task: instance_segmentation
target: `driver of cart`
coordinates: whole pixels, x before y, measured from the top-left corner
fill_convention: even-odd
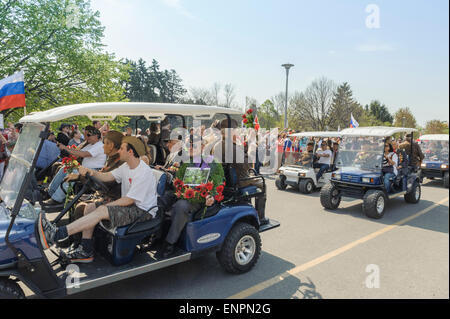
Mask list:
[[[308,142],[305,152],[302,152],[302,156],[299,161],[300,165],[305,166],[311,166],[313,163],[313,153],[314,145],[315,143],[311,141],[312,142]]]
[[[384,174],[384,185],[387,193],[390,193],[391,189],[392,180],[398,173],[397,166],[398,168],[398,157],[390,143],[386,142],[385,144],[383,158],[382,167],[382,171]]]
[[[70,148],[62,144],[57,145],[61,151],[66,151],[71,155],[75,156],[78,158],[82,158],[82,165],[85,167],[98,170],[102,168],[106,161],[106,156],[103,149],[103,144],[100,131],[90,125],[86,127],[86,133],[87,143],[79,150]],[[42,202],[46,206],[57,205],[63,203],[66,197],[66,192],[69,186],[68,183],[64,183],[64,179],[67,175],[64,171],[63,167],[60,167],[49,186],[48,193],[52,198]]]
[[[322,140],[320,144],[321,148],[317,150],[316,154],[317,162],[312,166],[315,168],[319,168],[319,172],[316,175],[316,180],[318,181],[321,177],[325,171],[326,171],[330,168],[332,156],[332,151],[328,149],[328,145],[326,141]]]
[[[93,233],[96,226],[102,221],[104,226],[112,229],[130,224],[137,220],[144,221],[155,218],[157,210],[157,181],[150,167],[140,160],[140,156],[145,155],[145,149],[141,141],[134,137],[127,136],[123,138],[119,153],[119,159],[125,162],[122,166],[106,173],[83,167],[79,167],[79,173],[83,176],[88,174],[94,177],[99,181],[104,183],[116,181],[121,184],[121,198],[115,201],[100,206],[90,213],[66,226],[57,227],[46,219],[44,213],[39,214],[38,230],[41,242],[44,249],[65,240],[70,236],[82,232],[82,242],[77,249],[67,254],[70,263],[88,263],[94,260]]]

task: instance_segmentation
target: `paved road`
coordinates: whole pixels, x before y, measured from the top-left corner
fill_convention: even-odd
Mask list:
[[[361,211],[361,201],[344,200],[338,210],[333,212],[324,210],[320,203],[318,192],[310,195],[302,195],[290,187],[285,191],[277,191],[273,178],[268,180],[268,192],[267,215],[281,222],[281,227],[261,234],[263,245],[263,254],[252,272],[241,275],[231,275],[223,271],[212,254],[208,256],[86,292],[72,297],[77,298],[179,298],[187,299],[204,298],[399,298],[449,298],[449,192],[437,181],[425,181],[422,190],[422,199],[418,205],[408,204],[400,197],[389,202],[385,216],[380,220],[368,219]]]

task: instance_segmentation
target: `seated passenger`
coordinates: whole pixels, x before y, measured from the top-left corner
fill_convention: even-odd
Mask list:
[[[79,158],[82,158],[82,165],[87,168],[99,170],[104,166],[106,160],[106,156],[103,150],[103,143],[101,140],[101,132],[92,126],[87,126],[86,129],[87,144],[79,150],[70,148],[59,143],[59,148]],[[56,205],[64,202],[66,197],[66,192],[68,188],[68,183],[63,183],[64,179],[67,175],[61,166],[50,184],[48,189],[48,193],[51,197],[50,199],[43,202],[44,205]]]
[[[311,166],[313,163],[313,154],[314,142],[309,142],[307,145],[307,147],[306,152],[303,152],[302,156],[300,159],[299,164],[303,166]]]
[[[75,209],[72,218],[74,220],[78,219],[85,215],[89,214],[101,205],[119,199],[121,196],[121,186],[115,182],[105,183],[109,190],[107,194],[98,191],[93,195],[89,195],[89,200],[80,202]],[[122,144],[123,134],[117,131],[110,131],[105,134],[103,148],[107,158],[105,165],[99,172],[106,173],[111,171],[121,166],[124,162],[120,160],[120,156],[118,152]],[[71,174],[66,177],[65,181],[79,180],[80,176],[79,174]],[[75,236],[73,248],[76,248],[81,242],[81,236]]]
[[[192,220],[193,214],[203,207],[198,203],[194,204],[184,199],[179,199],[172,205],[171,225],[162,248],[158,253],[158,256],[165,258],[171,256],[174,252],[175,245],[179,238],[186,224]],[[215,160],[212,155],[204,157],[202,155],[204,144],[194,143],[191,138],[189,149],[191,160],[189,163],[183,163],[177,173],[177,178],[183,180],[185,171],[187,167],[210,168],[210,173],[207,181],[214,183],[214,189],[222,183],[224,179],[224,172],[221,164]],[[209,207],[213,205],[215,201],[213,196],[209,195],[206,199],[205,205]]]
[[[123,138],[121,147],[119,151],[120,160],[125,162],[122,166],[107,173],[102,173],[95,170],[83,167],[78,168],[80,175],[84,176],[88,173],[102,182],[114,182],[121,183],[121,198],[115,201],[100,206],[87,215],[66,226],[57,227],[46,219],[42,212],[39,217],[38,232],[44,249],[48,249],[51,245],[62,241],[75,234],[82,232],[82,244],[75,250],[67,255],[71,263],[88,263],[93,261],[94,255],[93,242],[92,238],[95,227],[101,220],[106,227],[114,228],[128,225],[137,220],[144,221],[154,218],[157,212],[157,208],[149,209],[157,205],[157,183],[154,174],[149,166],[138,158],[146,153],[141,141],[134,137],[127,136]]]
[[[321,143],[321,147],[316,153],[316,157],[318,158],[318,162],[313,165],[314,168],[318,168],[320,169],[318,173],[316,175],[316,179],[318,182],[324,172],[330,168],[332,156],[332,151],[328,149],[327,142],[323,141]]]
[[[398,155],[393,152],[393,148],[391,144],[387,143],[385,145],[384,157],[383,155],[382,171],[384,174],[384,185],[387,193],[390,193],[391,189],[391,183],[390,178],[394,178],[398,173],[397,169],[398,163]]]

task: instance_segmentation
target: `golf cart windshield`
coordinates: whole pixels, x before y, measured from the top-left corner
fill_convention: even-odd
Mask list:
[[[448,164],[449,158],[449,141],[427,140],[423,140],[421,143],[421,147],[424,154],[424,160],[426,161],[447,162]]]
[[[22,184],[28,171],[30,170],[41,140],[40,134],[45,128],[45,126],[39,123],[26,123],[23,127],[20,135],[12,153],[5,173],[0,185],[0,197],[8,208],[12,209],[14,206]],[[22,214],[22,209],[19,214]]]
[[[338,168],[349,167],[354,167],[366,170],[380,171],[382,166],[382,156],[384,149],[384,137],[362,137],[344,136],[340,145],[336,165]]]

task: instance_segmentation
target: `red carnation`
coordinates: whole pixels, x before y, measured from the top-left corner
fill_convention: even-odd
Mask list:
[[[247,114],[252,114],[252,109],[249,109],[247,112]]]
[[[208,182],[205,186],[205,188],[209,191],[211,191],[213,189],[214,185],[212,182]]]
[[[184,195],[185,199],[190,199],[194,197],[195,195],[195,193],[193,189],[190,188],[186,190]]]
[[[221,202],[224,198],[225,197],[221,194],[219,194],[214,197],[214,198],[217,202]]]
[[[243,121],[244,124],[248,123],[248,121],[245,117]]]
[[[222,185],[220,185],[216,187],[216,191],[219,193],[222,193],[224,189],[224,186]]]
[[[242,118],[245,119],[246,118],[246,114],[242,115]]]
[[[206,198],[209,194],[205,189],[204,191],[202,191],[200,195],[201,195],[202,198]]]

